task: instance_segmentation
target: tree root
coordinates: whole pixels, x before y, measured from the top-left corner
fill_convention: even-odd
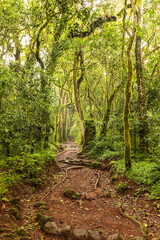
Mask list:
[[[135,223],[139,225],[142,233],[145,238],[147,235],[147,228],[144,223],[142,223],[135,218],[136,217],[131,216],[124,212],[123,207],[122,209],[122,204],[119,208],[120,213],[122,216],[127,218],[131,220]]]
[[[42,202],[50,193],[51,192],[65,181],[68,177],[68,171],[72,169],[80,169],[85,167],[83,166],[75,166],[71,167],[67,167],[69,168],[62,170],[65,171],[65,176],[61,182],[51,188],[45,195],[46,196],[44,196],[38,201]]]
[[[81,161],[77,160],[79,161],[65,159],[61,159],[57,161],[60,163],[69,164],[75,165],[79,165],[82,166],[91,167],[89,165],[93,163],[93,161],[90,161],[86,160],[88,161],[79,160]]]
[[[65,150],[61,152],[57,155],[55,156],[57,157],[63,154],[68,151],[72,152],[73,153],[77,153],[77,151],[75,150],[68,149],[66,150]]]
[[[99,172],[94,173],[97,175],[97,178],[94,189],[98,189],[97,188],[100,178],[101,177]]]

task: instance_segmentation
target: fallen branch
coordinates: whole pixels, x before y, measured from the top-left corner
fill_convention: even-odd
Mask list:
[[[98,172],[94,174],[98,175],[97,176],[97,178],[94,189],[96,189],[98,185],[100,178],[100,173]]]
[[[61,182],[51,188],[47,193],[48,194],[44,194],[46,195],[39,200],[41,203],[50,193],[51,192],[65,181],[68,177],[68,171],[72,169],[75,169],[84,168],[84,166],[72,166],[74,167],[69,167],[66,169],[64,169],[65,173],[65,176]]]

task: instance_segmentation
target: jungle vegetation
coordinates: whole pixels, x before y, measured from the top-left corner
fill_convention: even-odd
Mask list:
[[[56,149],[59,144],[71,140],[83,145],[84,151],[88,152],[92,157],[103,159],[110,156],[118,172],[125,173],[136,181],[150,185],[151,194],[160,196],[160,99],[160,5],[159,0],[123,0],[39,0],[0,0],[0,7],[0,184],[0,195],[3,196],[10,184],[23,178],[32,179],[36,183],[39,172],[43,171],[44,163],[53,161]],[[121,156],[121,160],[114,161],[115,156]]]

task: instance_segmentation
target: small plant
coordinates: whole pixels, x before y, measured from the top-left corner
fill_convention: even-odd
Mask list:
[[[30,154],[22,152],[20,156],[8,157],[7,157],[0,159],[0,170],[2,170],[0,174],[0,196],[1,198],[5,196],[5,194],[10,186],[15,183],[22,180],[22,179],[27,183],[31,184],[32,186],[40,188],[42,186],[43,182],[43,173],[45,169],[48,165],[54,164],[52,163],[57,164],[55,157],[54,151],[48,150],[49,151],[45,151],[42,153],[38,153]]]
[[[121,182],[117,185],[116,189],[118,194],[119,193],[121,194],[125,193],[125,192],[128,188],[127,184],[123,182]]]

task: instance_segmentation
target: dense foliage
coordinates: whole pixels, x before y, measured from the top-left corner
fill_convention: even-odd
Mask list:
[[[160,127],[159,123],[160,113],[159,109],[160,95],[160,60],[159,53],[160,49],[159,10],[159,1],[147,0],[140,4],[137,0],[137,5],[132,1],[126,1],[124,6],[121,1],[112,1],[72,0],[68,1],[54,0],[44,1],[2,0],[0,11],[0,31],[1,35],[0,44],[0,153],[0,183],[4,180],[5,172],[11,169],[10,174],[20,169],[24,170],[26,162],[24,156],[30,156],[27,164],[34,168],[35,161],[34,154],[40,154],[44,157],[46,150],[49,157],[54,153],[57,142],[72,140],[85,144],[85,148],[92,156],[102,158],[126,155],[123,161],[116,162],[116,168],[121,172],[129,170],[128,175],[139,181],[151,185],[155,182],[158,187],[150,186],[154,193],[160,195],[160,173],[159,169],[160,147]],[[88,137],[85,123],[90,121],[96,128],[95,138],[87,142]],[[37,157],[40,168],[45,164],[45,159]],[[2,183],[1,193],[5,192],[5,188]]]

